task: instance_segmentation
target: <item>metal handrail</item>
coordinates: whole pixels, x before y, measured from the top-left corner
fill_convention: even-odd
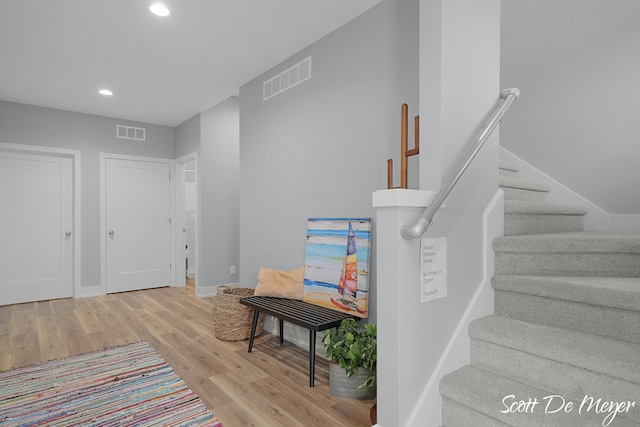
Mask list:
[[[503,89],[488,122],[468,152],[469,153],[463,160],[455,175],[451,177],[441,189],[431,204],[425,210],[421,216],[411,224],[407,225],[401,227],[401,236],[405,239],[415,239],[422,236],[433,222],[433,218],[463,174],[491,134],[500,122],[502,118],[513,102],[517,100],[520,92],[518,88]]]

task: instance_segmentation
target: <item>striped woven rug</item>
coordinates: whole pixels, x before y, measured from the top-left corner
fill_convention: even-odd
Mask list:
[[[212,426],[221,427],[222,425],[148,342],[139,342],[0,373],[0,425],[5,426],[174,426]]]

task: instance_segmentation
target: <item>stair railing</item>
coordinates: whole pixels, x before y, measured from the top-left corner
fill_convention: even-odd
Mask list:
[[[519,89],[515,88],[510,88],[502,90],[488,121],[463,159],[456,171],[440,190],[431,204],[425,210],[421,216],[411,224],[402,226],[401,229],[401,236],[405,239],[409,240],[418,238],[422,236],[433,222],[433,218],[463,174],[467,169],[474,158],[500,122],[502,122],[502,118],[511,105],[516,101],[519,95]]]

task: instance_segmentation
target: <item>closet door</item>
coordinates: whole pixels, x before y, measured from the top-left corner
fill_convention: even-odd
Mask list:
[[[31,154],[14,153],[0,150],[0,305],[69,297],[73,296],[73,201],[72,160],[68,158]]]

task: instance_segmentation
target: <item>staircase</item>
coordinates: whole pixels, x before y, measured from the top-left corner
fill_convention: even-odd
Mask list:
[[[517,179],[518,164],[500,162],[500,185],[505,195],[505,236],[494,240],[495,270],[492,285],[495,291],[495,314],[473,321],[469,328],[471,343],[471,364],[442,377],[441,386],[443,427],[492,426],[640,426],[640,233],[583,232],[584,208],[547,203],[548,185]]]

